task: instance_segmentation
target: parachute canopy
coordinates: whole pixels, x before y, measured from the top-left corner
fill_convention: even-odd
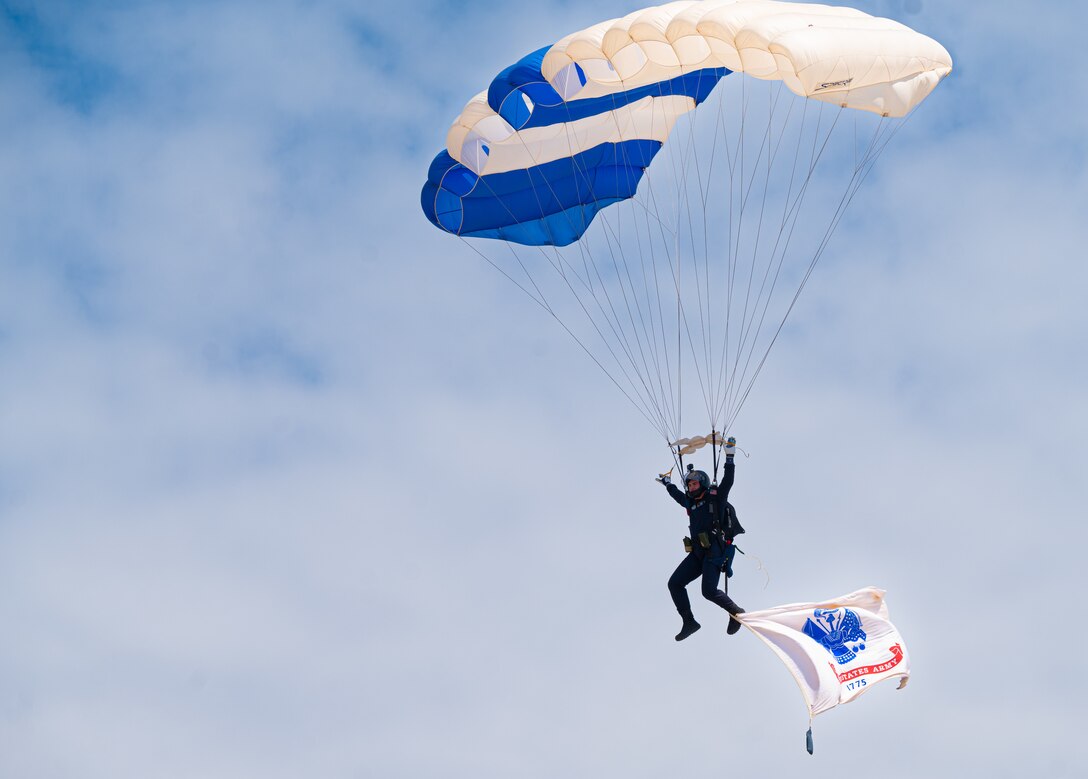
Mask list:
[[[698,427],[728,434],[789,314],[856,192],[907,114],[951,71],[951,58],[939,43],[898,23],[848,8],[764,0],[687,0],[649,8],[572,33],[510,65],[465,106],[446,134],[446,147],[432,162],[421,195],[422,211],[440,229],[465,239],[467,244],[558,321],[674,450],[691,418],[684,412],[698,391],[707,415]]]
[[[708,0],[655,6],[574,33],[532,53],[500,73],[488,88],[468,103],[447,134],[447,149],[433,161],[422,194],[423,211],[436,226],[458,235],[501,239],[527,245],[566,245],[579,239],[601,208],[633,196],[646,169],[669,136],[678,118],[702,103],[722,78],[734,72],[781,82],[798,96],[885,116],[902,117],[926,97],[951,69],[951,57],[939,43],[897,22],[848,8],[761,0]]]

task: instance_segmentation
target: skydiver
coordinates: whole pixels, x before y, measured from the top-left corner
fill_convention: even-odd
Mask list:
[[[729,491],[734,482],[736,441],[730,436],[724,449],[726,457],[721,484],[712,487],[706,472],[691,469],[686,475],[686,494],[674,486],[668,474],[658,478],[675,501],[686,509],[689,517],[690,538],[684,538],[687,553],[668,581],[668,588],[674,603],[683,621],[680,632],[674,637],[677,642],[683,640],[702,627],[694,618],[685,586],[701,576],[701,591],[704,597],[731,614],[726,634],[734,635],[742,624],[732,616],[745,612],[727,595],[728,575],[721,590],[718,585],[722,572],[727,571],[735,551],[732,545],[734,536],[744,532],[727,502]]]

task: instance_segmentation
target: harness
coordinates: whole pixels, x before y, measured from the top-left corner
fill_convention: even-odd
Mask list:
[[[723,553],[720,558],[713,559],[728,576],[732,576],[732,562],[737,550],[733,543],[733,538],[736,534],[734,524],[739,528],[739,523],[734,523],[735,511],[729,502],[725,501],[724,519],[719,514],[719,506],[716,488],[711,488],[707,493],[707,497],[694,507],[698,508],[705,503],[712,517],[710,531],[698,533],[696,538],[699,548],[704,551],[710,550],[715,540],[721,545]],[[695,544],[690,537],[683,537],[685,552],[690,553],[695,552]],[[690,506],[685,509],[690,520],[693,512]]]
[[[729,502],[725,500],[724,526],[720,516],[716,488],[710,488],[707,492],[708,497],[697,506],[705,502],[712,518],[711,527],[711,533],[720,537],[725,544],[731,544],[734,536],[738,534],[734,526],[740,524],[734,522],[735,510]],[[688,506],[686,512],[690,520],[692,513],[692,507]],[[710,545],[701,544],[705,549]],[[700,536],[706,536],[706,533],[701,533]]]

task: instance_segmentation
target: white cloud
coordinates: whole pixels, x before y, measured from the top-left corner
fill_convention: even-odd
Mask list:
[[[694,599],[705,630],[679,647],[665,581],[679,559],[685,520],[650,479],[669,462],[659,439],[554,322],[461,244],[431,228],[418,211],[418,189],[452,115],[501,67],[547,40],[627,7],[519,6],[270,3],[143,4],[35,9],[42,34],[72,57],[47,60],[6,20],[0,84],[0,598],[6,692],[0,694],[0,763],[6,776],[345,776],[589,775],[660,776],[680,761],[696,723],[713,723],[712,751],[733,772],[839,774],[842,754],[911,777],[922,763],[943,775],[1023,770],[1044,750],[1052,776],[1084,773],[1072,728],[1083,682],[1058,677],[1040,653],[1036,629],[1059,623],[1084,541],[1077,483],[1083,472],[1083,290],[1084,114],[1042,68],[997,69],[1011,40],[1073,68],[1072,49],[1027,36],[1013,7],[901,3],[908,22],[949,43],[958,67],[890,148],[806,291],[737,425],[745,458],[734,494],[748,533],[740,546],[763,561],[771,582],[745,557],[730,590],[747,607],[832,596],[869,583],[888,587],[893,618],[910,642],[916,675],[905,692],[882,691],[816,722],[816,758],[803,753],[804,706],[775,659],[746,635],[725,640],[724,620]],[[1049,7],[1051,35],[1074,37],[1060,15],[1077,13],[1067,4]],[[970,611],[948,608],[951,597],[973,597]]]

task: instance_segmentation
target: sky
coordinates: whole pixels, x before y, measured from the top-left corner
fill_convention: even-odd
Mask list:
[[[944,43],[956,66],[888,148],[794,312],[734,430],[744,451],[732,497],[747,531],[742,559],[729,594],[750,610],[881,587],[913,659],[910,686],[885,685],[815,720],[815,755],[804,752],[807,711],[787,671],[748,631],[726,637],[724,616],[694,596],[703,630],[680,645],[665,583],[679,559],[686,520],[651,478],[670,464],[661,441],[566,334],[464,244],[433,228],[419,210],[419,188],[454,116],[502,67],[572,31],[635,9],[629,3],[237,0],[178,2],[4,2],[0,4],[0,774],[5,777],[655,777],[683,772],[823,777],[862,767],[885,776],[1085,776],[1082,582],[1088,321],[1084,306],[1088,140],[1080,0],[1033,4],[876,0],[856,7],[899,20]]]

